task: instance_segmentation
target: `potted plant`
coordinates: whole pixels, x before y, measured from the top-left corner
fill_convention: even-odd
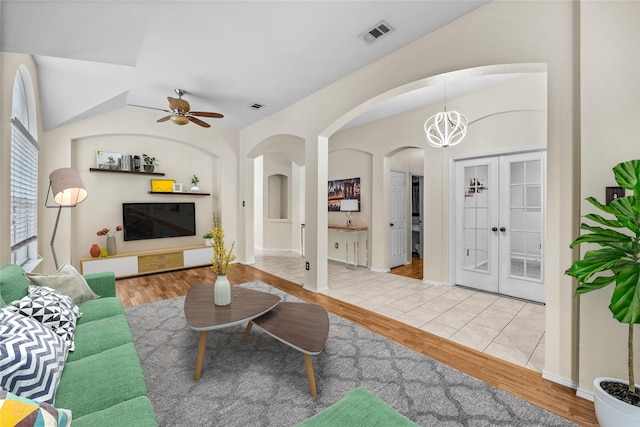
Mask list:
[[[158,165],[156,157],[152,157],[146,154],[142,154],[143,159],[144,163],[143,168],[144,166],[144,171],[150,173],[154,171],[154,167]]]
[[[609,378],[597,378],[594,382],[594,400],[597,417],[601,426],[614,425],[640,425],[640,387],[635,384],[633,361],[633,340],[634,324],[640,323],[640,160],[632,160],[616,165],[613,169],[615,179],[619,186],[632,192],[633,194],[615,199],[607,205],[602,204],[592,197],[586,199],[604,214],[612,215],[616,219],[608,219],[596,213],[585,215],[587,219],[601,226],[581,224],[581,229],[588,231],[573,242],[570,247],[585,243],[598,245],[602,248],[588,250],[582,259],[575,261],[565,273],[577,279],[580,283],[576,290],[576,296],[614,284],[613,294],[609,308],[616,320],[628,324],[628,382]]]
[[[198,182],[199,184],[200,179],[194,174],[191,179],[192,186],[190,190],[192,192],[199,192],[199,188],[197,186]]]

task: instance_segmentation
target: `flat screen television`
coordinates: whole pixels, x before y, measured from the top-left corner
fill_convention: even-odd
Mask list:
[[[196,234],[195,211],[195,203],[191,202],[184,203],[123,203],[123,230],[124,240],[128,241],[185,236],[192,236]]]

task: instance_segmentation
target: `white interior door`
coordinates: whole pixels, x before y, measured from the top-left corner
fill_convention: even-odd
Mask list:
[[[456,257],[455,282],[461,285],[535,301],[544,302],[544,269],[543,260],[545,165],[546,152],[541,151],[528,153],[473,159],[456,162],[454,194],[455,200],[455,233]]]
[[[466,160],[456,162],[455,192],[456,208],[456,284],[492,292],[499,292],[498,258],[499,252],[497,229],[492,231],[498,222],[499,201],[497,188],[499,163],[496,157]]]
[[[398,171],[390,171],[390,178],[391,179],[390,192],[390,268],[405,264],[406,252],[406,209],[405,186],[405,173]]]
[[[500,158],[501,166],[501,187],[500,194],[505,196],[500,198],[500,258],[501,262],[500,267],[500,293],[516,296],[529,300],[544,302],[544,267],[543,263],[544,233],[545,169],[546,152],[541,152],[504,156]]]

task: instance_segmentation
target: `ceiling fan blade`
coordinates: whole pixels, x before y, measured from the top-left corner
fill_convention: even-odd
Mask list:
[[[191,115],[196,116],[204,117],[219,118],[223,118],[224,116],[222,114],[213,112],[190,112]]]
[[[167,99],[172,110],[177,111],[182,111],[181,104],[180,100],[176,98],[171,97],[167,97]]]
[[[166,116],[162,118],[157,120],[157,122],[163,122],[168,121],[171,117],[171,115],[167,115],[169,116]]]
[[[161,111],[167,112],[171,112],[170,110],[158,108],[145,106],[132,104],[126,104],[127,106],[131,106],[141,108],[156,110]]]
[[[194,123],[206,128],[209,128],[210,126],[209,124],[195,117],[189,116],[187,116],[189,120],[193,122]]]

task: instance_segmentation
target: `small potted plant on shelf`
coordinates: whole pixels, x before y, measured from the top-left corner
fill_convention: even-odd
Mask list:
[[[154,167],[158,165],[157,160],[155,157],[150,156],[146,154],[142,154],[144,165],[143,164],[144,171],[150,173],[154,171]]]
[[[588,250],[582,259],[575,261],[565,273],[577,279],[579,283],[575,293],[579,295],[614,284],[614,287],[609,308],[617,322],[628,324],[628,344],[627,353],[628,377],[627,381],[603,377],[594,379],[594,400],[597,418],[601,426],[618,425],[640,425],[640,387],[635,384],[633,363],[634,359],[633,340],[634,324],[640,323],[640,160],[632,160],[616,165],[613,169],[615,179],[620,187],[633,191],[631,195],[615,199],[607,205],[602,204],[592,197],[586,199],[603,213],[611,215],[616,219],[609,219],[597,214],[586,214],[586,218],[600,226],[581,224],[581,229],[589,231],[576,239],[570,246],[571,248],[582,243],[596,244],[602,248]]]
[[[208,246],[213,246],[213,239],[214,235],[213,234],[213,230],[215,227],[217,223],[217,219],[215,214],[213,214],[212,217],[212,224],[210,229],[209,229],[207,233],[202,236],[205,240],[205,245]]]
[[[199,192],[199,187],[197,187],[198,182],[199,184],[200,179],[194,174],[191,179],[192,187],[190,188],[190,192]]]

